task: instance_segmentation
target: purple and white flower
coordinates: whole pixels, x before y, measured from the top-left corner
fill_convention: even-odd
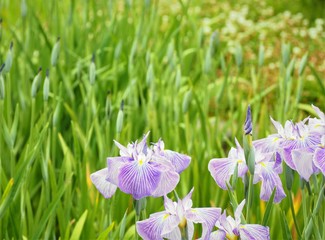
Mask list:
[[[229,186],[229,182],[231,177],[234,173],[236,169],[237,164],[238,166],[238,177],[242,178],[243,179],[245,175],[248,170],[245,159],[244,151],[237,140],[236,138],[235,140],[236,144],[236,148],[231,148],[227,158],[217,158],[211,159],[208,165],[208,168],[212,176],[220,188],[227,190],[227,183]]]
[[[175,188],[179,181],[179,172],[183,171],[188,166],[190,161],[190,157],[168,150],[164,150],[173,157],[167,157],[161,152],[154,151],[153,146],[148,147],[146,142],[149,133],[147,133],[140,142],[129,143],[126,147],[115,141],[116,146],[120,149],[120,157],[107,157],[107,168],[97,171],[90,176],[93,183],[100,192],[105,198],[110,198],[115,192],[117,187],[124,192],[132,195],[137,200],[149,196],[157,197],[162,196],[170,192]],[[160,146],[164,143],[161,141]]]
[[[230,216],[226,216],[225,210],[218,220],[215,225],[219,230],[212,232],[209,239],[212,240],[237,239],[239,236],[239,238],[243,240],[266,240],[270,239],[269,227],[264,226],[256,224],[241,224],[241,217],[242,211],[245,203],[244,199],[238,206],[235,212],[235,219]]]
[[[164,198],[164,202],[165,210],[157,213],[151,214],[149,218],[145,220],[136,222],[136,228],[139,235],[145,240],[179,239],[182,239],[182,230],[184,230],[186,239],[192,239],[194,232],[194,223],[198,223],[202,224],[202,239],[208,240],[210,233],[221,213],[221,208],[192,208],[192,202],[191,197],[193,192],[193,188],[188,195],[184,198],[174,202],[166,196]]]

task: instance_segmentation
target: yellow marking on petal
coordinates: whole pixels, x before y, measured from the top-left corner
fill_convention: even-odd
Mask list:
[[[178,226],[181,228],[185,228],[187,224],[187,222],[185,218],[183,216],[183,218],[179,224]]]
[[[163,220],[166,220],[170,215],[169,214],[165,214],[163,217]]]
[[[191,209],[191,212],[197,212],[197,210],[195,209]]]
[[[242,159],[238,159],[237,162],[238,164],[243,163],[243,160]]]
[[[142,159],[139,159],[138,162],[139,166],[142,166],[144,162]]]
[[[227,233],[226,236],[227,239],[230,240],[237,240],[238,239],[238,235],[237,237],[236,235]]]
[[[259,163],[264,167],[266,167],[266,164],[263,162]]]
[[[279,140],[278,136],[277,138],[276,136],[273,140],[273,142],[275,142]]]

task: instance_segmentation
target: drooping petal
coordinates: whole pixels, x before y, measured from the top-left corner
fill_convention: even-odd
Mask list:
[[[156,188],[152,193],[152,196],[155,197],[163,196],[174,190],[178,183],[180,179],[180,177],[178,173],[174,171],[166,169],[160,172],[160,179],[158,184]]]
[[[325,147],[320,147],[322,148],[317,148],[313,157],[313,160],[316,167],[321,171],[324,176],[325,176]]]
[[[240,235],[240,239],[245,240],[269,240],[270,238],[269,227],[267,227],[255,224],[247,224],[245,225],[240,225],[239,230]]]
[[[108,168],[107,180],[112,183],[116,185],[118,185],[118,178],[120,171],[121,167],[122,167],[129,162],[133,160],[132,158],[125,156],[121,157],[111,157],[107,158],[107,170]]]
[[[180,154],[180,153],[169,150],[165,150],[164,152],[164,156],[172,163],[175,168],[175,171],[179,173],[180,173],[186,169],[189,165],[191,161],[191,157],[187,156],[188,155]]]
[[[211,232],[215,224],[219,218],[221,214],[221,209],[219,208],[193,208],[186,211],[185,216],[186,219],[191,221],[195,223],[201,223],[202,225],[202,237],[200,238],[208,240]]]
[[[142,221],[138,221],[136,224],[136,228],[139,235],[145,240],[161,240],[163,239],[163,235],[173,232],[174,229],[178,228],[179,220],[174,216],[168,214],[168,213],[164,212],[161,212],[150,215],[150,218]]]
[[[229,181],[235,170],[236,166],[236,162],[228,158],[217,158],[210,160],[210,161],[208,165],[208,171],[209,169],[211,175],[214,179],[220,188],[227,190],[227,184],[225,183],[229,183]]]
[[[141,166],[138,162],[134,161],[126,164],[120,168],[120,173],[118,177],[118,186],[123,192],[131,194],[137,200],[144,197],[149,196],[156,190],[160,180],[161,176],[161,171],[158,169],[153,167],[149,162],[144,162]]]
[[[304,149],[293,150],[291,154],[292,154],[292,159],[296,168],[296,169],[300,176],[306,180],[307,181],[309,181],[310,176],[314,173],[313,160],[314,151],[312,149],[308,148]]]
[[[258,183],[256,182],[262,181],[261,191],[260,194],[260,198],[265,201],[268,201],[271,196],[274,189],[275,187],[276,189],[274,201],[275,203],[279,202],[286,196],[284,192],[281,180],[279,176],[278,177],[279,167],[277,162],[267,161],[263,161],[256,165],[254,176],[254,184]]]
[[[108,169],[106,168],[104,168],[90,175],[91,180],[99,192],[106,198],[111,198],[114,194],[116,192],[117,186],[111,183],[106,180],[108,173]]]
[[[219,230],[225,231],[230,237],[234,237],[236,236],[233,231],[237,228],[237,225],[235,219],[234,219],[230,216],[227,217],[226,214],[225,210],[220,216],[215,225],[215,226],[219,228]]]
[[[282,140],[281,136],[278,134],[272,134],[265,138],[260,139],[256,140],[253,141],[253,146],[255,147],[256,151],[259,151],[263,153],[273,152],[276,151],[277,148]]]

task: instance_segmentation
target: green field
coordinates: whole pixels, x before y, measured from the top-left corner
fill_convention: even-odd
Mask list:
[[[119,190],[111,199],[105,199],[92,184],[89,174],[106,167],[106,157],[119,155],[114,139],[124,145],[141,137],[150,130],[148,143],[163,139],[166,148],[191,156],[191,164],[181,175],[175,192],[182,198],[194,187],[193,207],[218,206],[233,214],[228,192],[218,187],[208,171],[208,163],[213,158],[226,157],[236,138],[242,143],[247,105],[252,107],[253,139],[263,138],[275,132],[269,116],[283,124],[287,120],[300,121],[309,116],[316,117],[312,104],[325,111],[325,7],[322,1],[297,1],[288,9],[277,1],[180,1],[131,1],[80,1],[0,0],[0,64],[5,63],[0,78],[0,239],[136,239],[135,214],[132,196]],[[302,188],[299,175],[294,173],[292,200],[297,221],[295,226],[289,197],[273,205],[267,224],[270,228],[271,239],[282,239],[290,236],[294,239],[325,238],[325,209],[322,174],[313,178],[308,188]],[[250,223],[261,224],[268,204],[259,198],[260,184],[254,187],[250,210]],[[163,210],[163,198],[148,197],[146,215]],[[237,181],[236,194],[239,203],[244,198],[245,190],[242,181]],[[194,236],[199,239],[202,229],[196,226]],[[281,179],[285,182],[285,174],[280,174]],[[316,208],[319,215],[311,215]]]

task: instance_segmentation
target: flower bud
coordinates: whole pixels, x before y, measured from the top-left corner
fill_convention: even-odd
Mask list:
[[[43,90],[43,97],[44,101],[48,101],[48,100],[50,85],[49,73],[49,69],[47,69],[46,73],[46,77],[44,81]]]
[[[37,74],[34,78],[32,84],[31,90],[31,94],[32,98],[35,98],[40,85],[41,78],[41,74],[42,68],[40,67]]]
[[[308,57],[308,53],[306,53],[302,58],[299,65],[298,75],[301,76],[303,73],[307,63]]]
[[[10,70],[12,66],[13,56],[13,42],[11,42],[10,45],[10,47],[7,54],[5,62],[5,65],[3,69],[3,73],[8,73]]]
[[[93,54],[91,63],[89,69],[89,74],[90,84],[93,85],[94,85],[96,76],[96,72],[95,59],[95,54]]]
[[[187,91],[185,95],[183,100],[182,109],[183,113],[186,113],[188,111],[189,105],[192,99],[192,90],[190,89],[191,90]]]
[[[123,110],[124,106],[124,100],[122,100],[118,114],[117,118],[116,127],[116,131],[117,133],[121,133],[123,125],[124,114]]]
[[[60,49],[60,37],[58,37],[56,42],[53,47],[51,55],[51,64],[52,66],[56,66],[58,60]]]

